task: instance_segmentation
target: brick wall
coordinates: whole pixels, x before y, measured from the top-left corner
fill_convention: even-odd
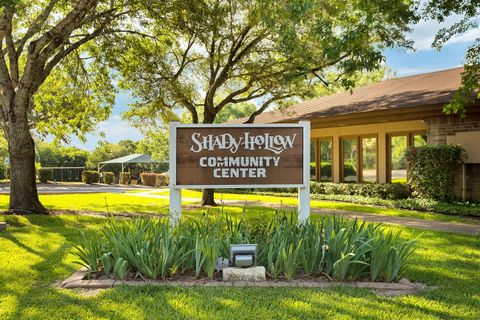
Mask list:
[[[471,114],[467,114],[464,120],[457,116],[438,116],[425,119],[427,126],[427,138],[429,143],[434,144],[446,144],[446,138],[448,135],[452,135],[456,132],[480,131],[480,113],[473,113]]]
[[[480,131],[480,113],[470,113],[463,119],[457,116],[438,116],[425,119],[427,126],[427,135],[428,143],[435,144],[445,144],[447,135],[453,135],[458,132]],[[480,202],[480,164],[466,164],[466,196],[468,200]],[[456,195],[460,198],[462,194],[462,176],[460,175],[457,180]]]

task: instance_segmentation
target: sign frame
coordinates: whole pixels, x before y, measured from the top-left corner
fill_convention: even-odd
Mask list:
[[[169,122],[169,177],[170,199],[170,220],[172,224],[176,223],[181,215],[181,189],[208,189],[241,188],[298,188],[299,211],[299,222],[304,223],[309,221],[310,211],[310,121],[301,121],[297,123],[267,124],[181,124],[178,122]],[[303,134],[303,183],[299,184],[256,184],[234,185],[230,184],[194,185],[177,185],[176,180],[177,146],[177,129],[179,128],[253,128],[302,128]]]

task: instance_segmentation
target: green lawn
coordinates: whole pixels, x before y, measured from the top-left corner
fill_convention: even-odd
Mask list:
[[[130,213],[155,213],[168,214],[168,190],[163,191],[152,191],[148,194],[155,196],[161,196],[165,198],[157,198],[141,197],[137,196],[138,192],[129,192],[124,194],[108,193],[76,194],[46,195],[40,195],[40,200],[47,208],[57,210],[80,210],[115,213],[121,212]],[[454,222],[459,222],[471,224],[480,224],[480,219],[458,217],[434,213],[389,208],[355,204],[343,202],[312,200],[311,203],[312,208],[325,209],[336,209],[386,215],[408,217],[435,221]],[[247,194],[216,193],[216,200],[220,205],[222,200],[239,200],[249,206],[246,209],[247,213],[253,214],[263,210],[251,206],[249,202],[259,201],[285,205],[284,211],[292,212],[291,206],[297,206],[297,198],[293,197],[287,197]],[[199,203],[201,198],[201,192],[193,190],[182,190],[182,196],[184,199],[183,204],[186,205],[194,203]],[[8,195],[0,195],[0,209],[6,209],[8,206]],[[229,206],[225,206],[224,210],[231,212],[241,212],[242,208]],[[222,209],[218,208],[210,211],[218,211]],[[188,200],[190,199],[197,199],[196,201]],[[206,210],[196,210],[197,212]]]
[[[435,213],[417,211],[411,210],[397,209],[356,204],[344,202],[331,201],[311,200],[311,208],[326,209],[334,209],[360,212],[396,216],[416,218],[435,221],[454,222],[458,222],[472,224],[480,224],[480,219],[470,218],[466,218]],[[295,206],[299,203],[296,197],[286,197],[266,195],[221,193],[217,192],[215,197],[218,203],[221,203],[221,200],[239,200],[247,202],[260,201],[278,204],[283,204],[287,206]],[[201,199],[201,191],[185,190],[181,192],[183,197],[194,198]],[[162,192],[155,192],[151,194],[168,196],[168,191],[164,191]]]
[[[367,290],[340,287],[328,289],[286,288],[212,288],[122,287],[105,290],[93,296],[54,287],[55,283],[65,278],[79,267],[73,263],[73,257],[70,253],[72,243],[78,242],[80,231],[88,233],[98,231],[106,220],[102,218],[69,215],[55,216],[12,216],[0,216],[0,220],[5,220],[12,225],[7,232],[0,232],[0,319],[178,319],[307,319],[331,318],[342,319],[480,319],[480,273],[477,268],[480,258],[480,242],[478,237],[445,233],[405,229],[402,235],[406,238],[416,237],[421,233],[418,248],[406,272],[408,279],[437,287],[418,294],[391,298],[378,296]],[[263,219],[269,219],[268,215],[264,209]]]

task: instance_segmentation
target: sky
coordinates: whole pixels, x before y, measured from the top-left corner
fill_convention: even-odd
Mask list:
[[[408,33],[408,38],[415,41],[415,51],[411,51],[403,49],[388,49],[383,52],[386,59],[386,65],[395,72],[397,77],[401,77],[411,75],[453,68],[463,65],[465,54],[469,46],[471,46],[480,33],[480,28],[471,30],[460,36],[455,37],[446,44],[441,51],[431,48],[431,44],[434,38],[434,36],[441,26],[447,26],[458,20],[458,16],[453,16],[446,19],[445,23],[441,25],[433,21],[424,21],[414,26],[412,32]],[[125,91],[120,91],[117,95],[115,104],[111,115],[108,120],[98,124],[98,133],[87,134],[87,142],[81,142],[76,138],[72,138],[71,144],[77,147],[90,150],[93,150],[101,138],[99,132],[103,132],[105,140],[116,143],[120,140],[125,139],[140,140],[143,136],[138,130],[130,126],[127,121],[122,120],[121,114],[128,109],[128,105],[134,101],[132,95]]]

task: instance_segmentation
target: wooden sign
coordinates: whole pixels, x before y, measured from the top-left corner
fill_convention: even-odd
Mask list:
[[[176,134],[176,185],[199,186],[281,185],[303,185],[303,127],[297,127],[226,127],[178,127]]]
[[[309,216],[310,168],[310,122],[301,122],[297,124],[273,124],[207,125],[195,124],[187,125],[172,122],[169,131],[170,155],[170,211],[174,222],[178,219],[181,209],[181,188],[195,188],[199,189],[212,188],[289,188],[294,187],[299,188],[299,207],[300,221],[307,221]]]

